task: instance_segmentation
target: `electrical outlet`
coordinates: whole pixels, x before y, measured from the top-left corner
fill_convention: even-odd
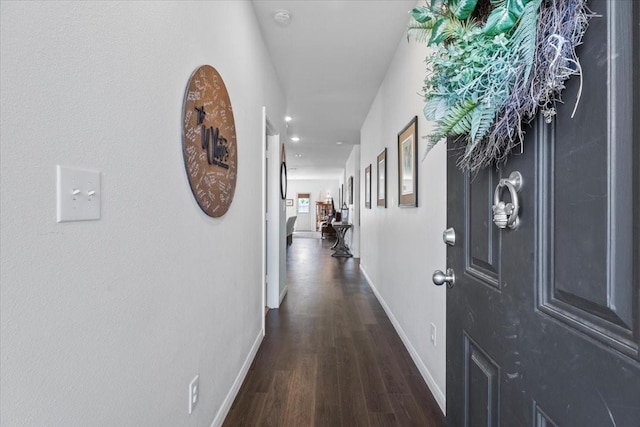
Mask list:
[[[190,383],[189,386],[189,414],[191,414],[195,408],[197,403],[199,399],[199,375],[196,375]]]
[[[432,343],[435,348],[436,345],[436,327],[434,323],[431,323],[431,329],[430,338]]]

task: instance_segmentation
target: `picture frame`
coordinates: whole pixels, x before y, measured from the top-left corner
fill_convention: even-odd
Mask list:
[[[287,207],[291,207],[294,206],[293,199],[286,199],[286,205]]]
[[[417,124],[417,116],[414,116],[411,120],[398,134],[397,142],[398,146],[398,203],[400,207],[418,207],[418,175],[417,146],[418,137]]]
[[[364,181],[365,193],[364,200],[365,198],[365,208],[371,209],[371,172],[372,166],[370,163],[365,169]]]
[[[386,146],[383,151],[377,156],[377,206],[387,208],[387,196],[386,198],[387,192],[387,184],[386,186],[387,176],[386,157],[387,151]]]
[[[353,190],[354,179],[353,176],[350,176],[348,182],[348,204],[351,205],[354,203]]]

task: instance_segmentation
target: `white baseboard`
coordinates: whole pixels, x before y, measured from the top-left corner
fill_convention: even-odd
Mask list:
[[[433,394],[444,415],[446,412],[446,396],[438,386],[429,370],[423,362],[404,331],[384,299],[376,288],[372,281],[362,266],[360,264],[360,269],[361,271],[390,320],[420,372],[427,385]]]
[[[264,331],[260,330],[249,353],[246,358],[233,384],[211,424],[211,427],[221,427],[236,397],[243,382],[254,359],[260,346],[264,336]]]
[[[282,304],[282,302],[286,295],[288,291],[288,289],[287,285],[285,285],[280,295],[279,300],[279,304]]]

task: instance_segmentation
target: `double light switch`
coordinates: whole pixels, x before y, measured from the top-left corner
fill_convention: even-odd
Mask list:
[[[99,220],[101,215],[101,194],[100,171],[94,171],[65,167],[57,165],[57,222],[92,220]]]

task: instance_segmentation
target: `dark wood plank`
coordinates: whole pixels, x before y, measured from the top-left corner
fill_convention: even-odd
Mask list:
[[[249,410],[245,411],[237,411],[232,409],[230,412],[230,416],[225,420],[224,426],[255,426],[260,422],[262,411],[267,397],[267,393],[247,393],[243,398],[247,400],[245,405],[244,400],[238,402]]]
[[[400,425],[397,420],[395,415],[392,413],[370,413],[370,426],[383,427],[395,427]]]
[[[398,422],[398,425],[405,426],[425,426],[423,427],[435,426],[436,424],[431,422],[419,408],[414,398],[411,394],[390,394],[389,397],[392,403],[394,413]]]
[[[288,396],[291,388],[292,374],[290,371],[275,371],[273,374],[273,381],[265,400],[260,418],[257,425],[264,426],[280,426],[283,422]],[[243,408],[238,407],[237,410],[243,410]]]
[[[390,393],[397,393],[410,394],[411,392],[404,378],[403,372],[394,354],[394,349],[390,344],[384,332],[379,325],[367,325],[367,331],[372,341],[376,347],[375,357],[385,385],[385,389]]]
[[[317,355],[304,354],[296,361],[290,385],[284,419],[284,425],[291,426],[310,426],[314,425],[315,408],[315,398],[317,371]]]
[[[352,340],[341,338],[336,340],[337,367],[338,371],[338,383],[343,425],[348,426],[368,426],[368,418],[366,405],[363,388],[357,366],[356,349]]]
[[[392,408],[387,396],[387,391],[370,342],[367,332],[354,332],[354,343],[358,351],[356,351],[358,368],[367,406],[367,410],[371,412],[393,412]]]
[[[335,347],[326,347],[318,351],[318,367],[316,384],[315,421],[316,425],[321,426],[335,426],[337,427],[342,425],[341,407],[341,401],[339,393],[337,353]]]
[[[435,399],[427,386],[421,376],[407,376],[405,378],[412,392],[412,395],[416,401],[418,406],[425,416],[431,422],[433,426],[444,426],[446,422],[444,415]]]

